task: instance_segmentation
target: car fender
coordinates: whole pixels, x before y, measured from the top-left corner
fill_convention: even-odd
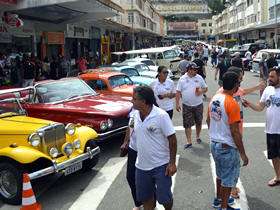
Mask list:
[[[86,126],[76,127],[75,139],[79,139],[80,140],[82,144],[82,148],[80,149],[84,150],[84,148],[88,140],[97,138],[98,136],[97,132],[91,128]]]
[[[35,161],[40,158],[45,158],[51,161],[52,160],[51,158],[40,151],[36,149],[30,148],[32,147],[21,146],[17,146],[15,147],[5,147],[1,149],[0,150],[0,157],[7,157],[12,159],[20,163],[25,164],[31,163]]]

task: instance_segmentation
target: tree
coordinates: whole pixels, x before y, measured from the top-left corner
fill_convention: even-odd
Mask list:
[[[207,3],[208,1],[208,6],[211,10],[212,14],[215,15],[221,13],[225,8],[225,0],[208,0]]]

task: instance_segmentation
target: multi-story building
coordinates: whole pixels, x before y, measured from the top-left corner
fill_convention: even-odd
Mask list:
[[[207,39],[214,37],[212,36],[213,30],[213,20],[211,19],[198,19],[197,26],[199,38],[201,40],[209,40]]]
[[[168,33],[168,37],[175,37],[189,39],[195,39],[198,37],[198,33],[197,29],[196,22],[168,22],[168,29],[167,27]]]

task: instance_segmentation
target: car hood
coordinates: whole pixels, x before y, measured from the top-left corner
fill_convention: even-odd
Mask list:
[[[114,95],[96,94],[98,95],[90,96],[79,97],[68,100],[50,103],[42,104],[36,104],[32,105],[32,109],[33,108],[44,110],[50,112],[68,113],[90,114],[95,115],[115,117],[124,116],[122,115],[128,114],[132,106],[130,99],[132,97],[125,97]]]
[[[125,94],[131,96],[133,95],[133,91],[134,87],[137,87],[134,85],[124,85],[117,87],[113,88],[113,91],[121,94]]]
[[[143,76],[151,78],[156,78],[157,74],[157,72],[153,71],[142,71],[140,72],[139,72],[141,76]]]
[[[26,135],[31,134],[37,131],[37,129],[38,129],[47,125],[54,122],[51,122],[53,121],[39,119],[25,116],[10,116],[12,117],[8,117],[0,118],[0,134],[21,135],[19,134]]]
[[[131,76],[133,77],[130,77],[132,81],[136,84],[142,84],[147,85],[149,86],[154,79],[147,77],[135,76]]]

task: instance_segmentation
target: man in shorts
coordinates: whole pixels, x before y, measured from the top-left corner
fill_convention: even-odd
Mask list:
[[[165,207],[166,210],[171,210],[173,205],[173,196],[171,190],[172,180],[171,178],[177,171],[175,163],[177,148],[177,141],[175,131],[171,120],[168,114],[163,110],[153,105],[155,102],[155,97],[152,88],[148,86],[139,86],[134,89],[132,102],[135,110],[134,121],[134,131],[136,139],[137,157],[135,167],[136,165],[136,190],[137,200],[143,204],[145,210],[154,210],[154,193],[156,190],[156,197],[158,202]]]
[[[268,186],[275,186],[280,184],[280,116],[280,68],[276,69],[272,69],[269,74],[269,86],[265,88],[261,98],[258,104],[254,104],[246,100],[243,100],[243,105],[251,108],[256,111],[262,111],[265,107],[267,108],[266,115],[266,126],[265,130],[267,139],[267,155],[268,159],[272,159],[273,166],[275,171],[275,177],[268,182]]]
[[[191,62],[187,67],[187,73],[180,78],[177,85],[176,94],[176,109],[179,113],[181,110],[180,103],[180,99],[182,95],[183,111],[183,125],[185,129],[185,133],[187,138],[187,143],[184,147],[184,150],[192,146],[191,135],[191,128],[195,123],[196,127],[196,135],[197,143],[201,143],[200,135],[202,123],[203,115],[203,97],[202,95],[206,93],[208,89],[206,84],[203,78],[199,75],[197,73],[199,67],[195,63]]]
[[[238,103],[233,99],[233,94],[237,92],[240,86],[239,75],[234,72],[226,72],[222,78],[223,84],[223,92],[217,94],[210,100],[207,112],[207,120],[206,120],[209,130],[209,134],[211,142],[210,147],[213,158],[215,162],[216,170],[216,198],[214,198],[213,206],[223,210],[235,209],[228,206],[228,205],[233,204],[234,200],[230,198],[231,188],[236,186],[239,177],[240,167],[240,156],[242,159],[244,167],[248,164],[248,159],[245,152],[239,128],[240,116],[240,111]]]

